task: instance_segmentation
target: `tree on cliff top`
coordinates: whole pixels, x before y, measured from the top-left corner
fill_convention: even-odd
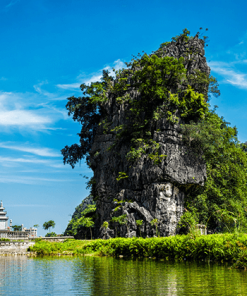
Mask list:
[[[89,157],[89,152],[92,146],[98,125],[102,125],[105,132],[116,132],[116,138],[120,141],[127,137],[129,141],[133,144],[132,148],[138,152],[152,148],[158,149],[152,138],[152,130],[150,134],[150,125],[164,116],[172,123],[178,122],[177,109],[185,122],[196,121],[203,117],[208,108],[207,99],[209,92],[219,95],[219,92],[215,78],[203,72],[196,71],[195,75],[187,75],[187,69],[184,67],[190,62],[182,57],[178,59],[161,55],[165,47],[163,43],[160,48],[154,54],[148,55],[145,53],[134,58],[130,63],[126,63],[126,69],[115,71],[115,79],[111,76],[107,70],[103,70],[101,81],[93,82],[88,86],[81,83],[82,97],[70,97],[66,106],[69,116],[73,115],[73,120],[79,122],[82,126],[79,136],[80,140],[80,144],[75,144],[70,146],[66,146],[62,149],[63,159],[64,163],[70,164],[73,168],[78,161],[85,157],[88,164],[90,164]],[[110,99],[114,99],[119,105],[124,104],[128,104],[129,108],[128,113],[129,123],[118,127],[110,131],[108,119],[106,118],[105,105]],[[189,31],[185,29],[181,35],[175,38],[174,45],[177,41],[186,43],[194,38],[198,38],[198,34],[194,37],[189,37]],[[140,92],[140,98],[135,98],[129,95],[132,90]],[[187,58],[191,53],[189,47],[186,52]],[[128,160],[132,160],[132,155],[130,152]],[[149,156],[156,160],[153,154]],[[146,115],[143,119],[143,111]]]

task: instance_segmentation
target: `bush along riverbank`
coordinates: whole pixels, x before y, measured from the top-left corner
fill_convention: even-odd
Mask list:
[[[120,256],[129,257],[149,257],[162,258],[168,260],[186,260],[222,262],[231,262],[233,267],[247,269],[247,234],[213,234],[209,235],[194,236],[190,235],[180,235],[168,237],[156,238],[118,238],[107,240],[103,240],[99,239],[90,241],[72,240],[68,240],[62,243],[50,242],[40,240],[36,242],[34,246],[30,247],[29,251],[34,252],[38,255],[84,255],[88,254],[102,256],[112,256],[116,257]]]

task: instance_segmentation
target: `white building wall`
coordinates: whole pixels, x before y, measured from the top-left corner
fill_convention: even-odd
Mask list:
[[[6,221],[0,221],[0,230],[5,230],[6,228]]]

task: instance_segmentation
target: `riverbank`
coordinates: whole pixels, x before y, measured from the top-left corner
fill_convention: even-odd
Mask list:
[[[30,246],[28,250],[39,256],[46,255],[89,255],[102,256],[125,257],[147,257],[158,258],[166,260],[186,260],[222,262],[231,262],[234,267],[242,268],[246,269],[247,265],[247,234],[214,234],[212,235],[202,235],[194,237],[190,235],[180,235],[168,237],[156,238],[116,238],[108,240],[104,240],[98,239],[90,241],[82,240],[67,240],[62,243],[50,242],[40,240],[36,242],[34,246]]]

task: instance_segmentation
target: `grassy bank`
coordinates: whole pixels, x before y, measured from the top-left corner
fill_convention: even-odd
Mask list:
[[[103,240],[99,239],[90,241],[68,240],[62,243],[55,242],[39,241],[32,247],[28,250],[35,252],[39,255],[50,255],[63,254],[80,255],[91,254],[103,256],[117,256],[122,255],[128,257],[153,257],[166,259],[191,260],[208,260],[218,262],[232,262],[234,267],[247,268],[247,234],[215,234],[213,235],[199,236],[193,237],[189,235],[180,235],[162,238],[149,238],[145,239],[141,238],[118,238],[107,240]]]

